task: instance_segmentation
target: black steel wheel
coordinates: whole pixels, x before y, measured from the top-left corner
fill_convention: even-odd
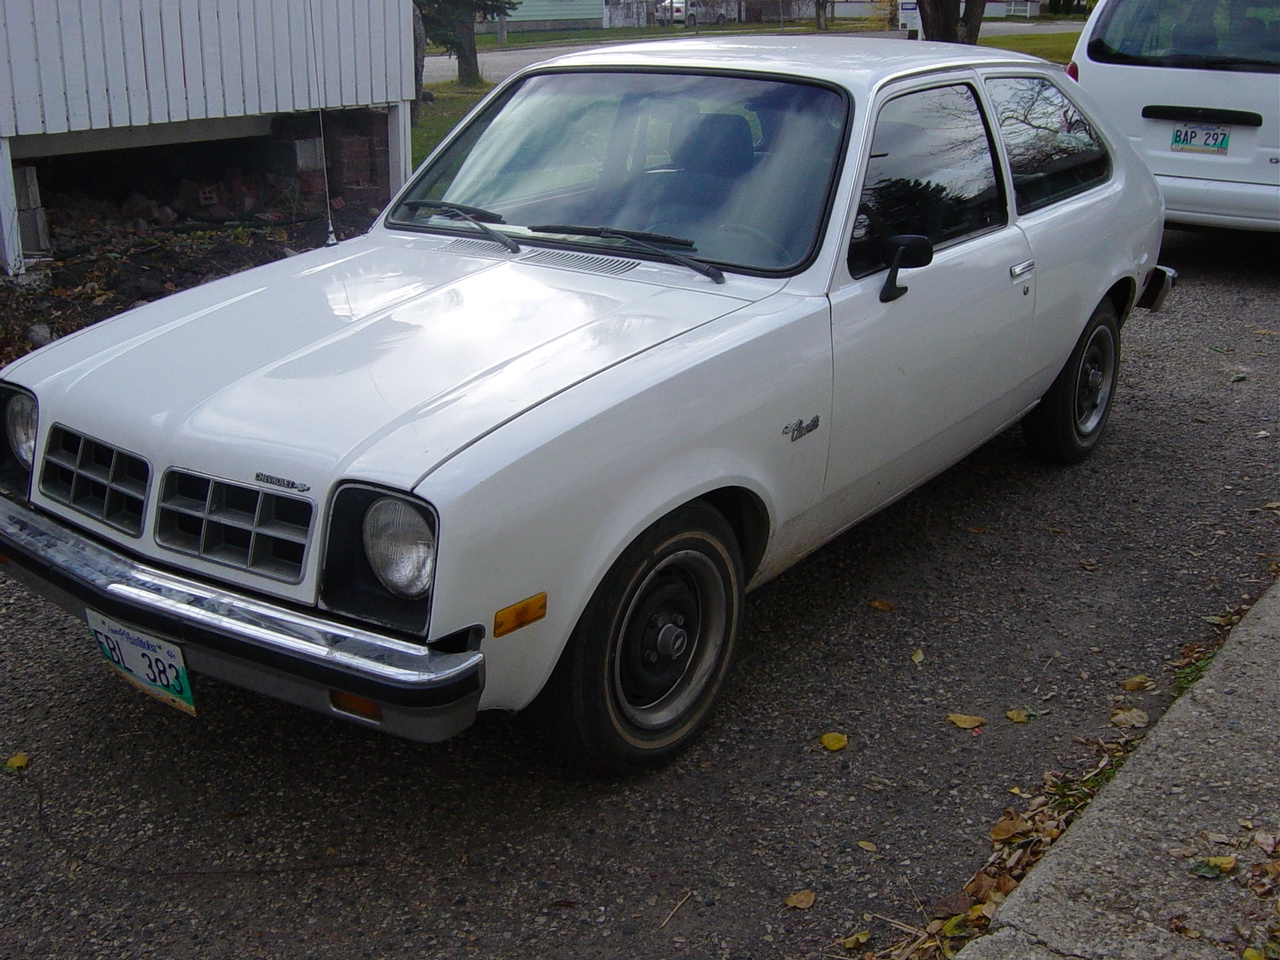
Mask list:
[[[1022,422],[1024,437],[1031,450],[1041,457],[1060,463],[1077,463],[1090,453],[1102,436],[1112,408],[1117,384],[1120,358],[1120,329],[1116,309],[1110,299],[1104,299],[1095,309],[1067,363],[1039,404]]]
[[[624,551],[596,591],[533,710],[550,744],[567,760],[600,772],[628,773],[660,766],[687,746],[709,716],[731,666],[740,630],[744,591],[744,572],[735,536],[720,512],[696,500],[657,522]]]

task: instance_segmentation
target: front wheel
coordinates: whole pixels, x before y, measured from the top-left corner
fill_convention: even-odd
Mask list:
[[[1120,332],[1117,311],[1110,299],[1104,299],[1095,309],[1068,361],[1040,403],[1022,421],[1024,437],[1030,449],[1042,458],[1061,463],[1075,463],[1085,458],[1100,440],[1109,417],[1117,385],[1120,354]]]
[[[686,748],[709,716],[723,686],[736,650],[743,610],[744,572],[735,535],[721,514],[706,503],[694,501],[657,522],[624,551],[595,592],[551,677],[532,708],[550,745],[568,761],[604,773],[631,773],[662,765]]]

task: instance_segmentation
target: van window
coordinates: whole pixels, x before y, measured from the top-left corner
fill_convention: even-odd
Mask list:
[[[985,85],[995,107],[1000,136],[1008,153],[1018,212],[1025,213],[1073,195],[1107,180],[1110,174],[1110,160],[1105,148],[1084,116],[1056,85],[1042,78],[990,78]]]
[[[1103,13],[1087,49],[1089,58],[1099,62],[1181,68],[1268,72],[1280,72],[1280,0],[1113,0]]]

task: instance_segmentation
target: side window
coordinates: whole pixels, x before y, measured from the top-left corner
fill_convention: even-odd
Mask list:
[[[897,234],[924,235],[936,246],[1000,226],[1007,221],[1006,205],[995,170],[990,136],[972,88],[961,84],[908,93],[887,102],[877,118],[849,253],[849,270],[855,276],[863,276],[884,268],[880,241]]]
[[[1041,78],[1000,78],[987,80],[987,89],[995,107],[1000,135],[1009,156],[1017,208],[1020,214],[1035,210],[1104,182],[1111,176],[1111,163],[1105,147],[1083,115],[1051,81]]]

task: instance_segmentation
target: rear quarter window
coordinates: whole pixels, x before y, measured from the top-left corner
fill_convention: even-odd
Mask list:
[[[988,78],[986,86],[995,110],[999,134],[1009,158],[1017,210],[1020,214],[1033,211],[1069,197],[1107,181],[1111,175],[1111,159],[1102,141],[1079,109],[1049,80],[1037,77]]]
[[[1111,0],[1101,15],[1086,50],[1090,59],[1101,62],[1163,67],[1260,72],[1280,72],[1280,2],[1276,0]]]

